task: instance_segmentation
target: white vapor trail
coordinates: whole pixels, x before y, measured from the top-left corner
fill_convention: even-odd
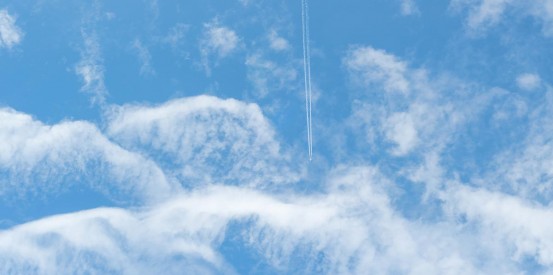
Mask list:
[[[306,0],[302,0],[302,19],[303,41],[304,68],[305,95],[306,97],[306,109],[307,131],[308,150],[309,154],[309,160],[312,161],[312,98],[311,75],[310,53],[309,30],[308,1]]]

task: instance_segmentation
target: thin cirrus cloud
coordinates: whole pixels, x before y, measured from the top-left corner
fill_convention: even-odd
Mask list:
[[[348,51],[348,55],[344,60],[345,65],[352,73],[357,81],[367,83],[382,81],[385,83],[385,90],[391,92],[407,92],[409,84],[403,75],[407,68],[406,63],[396,59],[396,57],[385,52],[371,47],[357,47]]]
[[[403,162],[400,174],[415,182],[424,184],[427,192],[422,201],[436,199],[441,203],[448,224],[468,229],[459,231],[460,238],[468,238],[467,246],[460,245],[457,252],[462,254],[463,249],[474,250],[475,242],[491,256],[484,256],[475,250],[471,254],[478,258],[485,258],[489,265],[476,267],[482,272],[487,273],[499,267],[506,272],[515,272],[529,256],[547,270],[552,264],[549,248],[553,240],[552,235],[542,228],[549,228],[543,221],[553,213],[548,204],[551,198],[551,172],[549,168],[551,147],[551,89],[548,85],[531,86],[543,93],[546,99],[536,105],[526,98],[497,88],[487,89],[464,85],[451,77],[431,79],[426,71],[396,64],[405,64],[396,57],[382,51],[374,58],[376,50],[369,48],[353,48],[343,61],[352,78],[373,95],[360,99],[354,107],[352,118],[367,124],[365,137],[375,135],[366,141],[385,145],[380,139],[392,141],[397,145],[386,153],[402,157],[409,155],[423,158],[411,164]],[[458,172],[446,162],[448,154],[455,154],[455,148],[467,148],[463,143],[472,142],[461,137],[474,129],[474,125],[486,120],[482,117],[491,110],[490,129],[480,134],[515,138],[517,143],[494,153],[491,164],[463,171],[468,174],[468,182],[464,183],[446,176],[451,171]],[[389,79],[405,79],[407,90],[403,97],[381,92],[390,90]],[[525,124],[522,131],[508,127],[505,121]],[[471,132],[472,138],[479,138],[480,133]],[[361,76],[367,76],[364,82],[357,81]],[[380,108],[371,101],[387,107]],[[513,261],[505,261],[508,257]],[[388,68],[402,68],[393,70]],[[482,177],[481,170],[485,170]]]
[[[16,17],[12,15],[5,9],[0,9],[0,48],[5,48],[10,49],[17,45],[22,41],[24,34],[22,30],[16,25]]]
[[[140,63],[140,74],[144,76],[151,75],[155,75],[156,72],[152,66],[152,57],[149,50],[139,39],[135,39],[132,43],[131,46],[138,58]],[[173,40],[170,41],[171,45],[175,45],[172,43],[176,43],[178,42],[173,42]]]
[[[553,35],[553,11],[550,1],[524,1],[502,0],[481,0],[477,1],[461,0],[451,0],[451,6],[455,9],[467,10],[467,16],[466,23],[469,30],[478,33],[483,32],[501,22],[506,20],[507,15],[530,17],[538,21],[542,26],[542,31],[545,36],[549,36]]]
[[[284,38],[279,35],[276,30],[271,30],[267,36],[270,44],[270,48],[275,51],[283,51],[287,50],[291,48],[290,43]]]
[[[209,75],[211,72],[211,64],[212,60],[216,65],[219,60],[228,56],[234,52],[239,47],[240,39],[236,32],[229,27],[220,25],[217,21],[209,23],[205,24],[203,37],[200,42],[200,49],[202,60],[202,64],[206,73]]]
[[[279,64],[269,59],[260,52],[258,52],[247,56],[245,63],[248,69],[247,76],[254,88],[254,94],[259,98],[267,97],[272,92],[290,89],[298,78],[298,71],[290,64]]]
[[[493,93],[483,93],[477,94],[472,91],[468,91],[460,81],[452,77],[444,79],[430,77],[428,72],[422,68],[418,69],[410,67],[407,62],[385,51],[368,46],[359,46],[351,48],[343,59],[343,63],[348,72],[354,85],[368,91],[360,94],[353,108],[351,119],[362,125],[363,132],[356,135],[363,137],[373,145],[379,144],[393,144],[392,149],[388,146],[379,146],[388,149],[389,153],[395,156],[404,156],[422,151],[437,153],[443,151],[455,136],[454,133],[475,116],[494,97]],[[471,102],[470,109],[465,108],[467,102]],[[361,130],[356,127],[355,131]]]
[[[402,0],[401,3],[401,14],[407,16],[412,15],[416,15],[420,13],[420,10],[419,10],[415,1],[416,0]]]
[[[553,144],[550,139],[553,135],[552,120],[553,91],[550,86],[543,88],[546,97],[541,102],[532,104],[526,104],[519,107],[520,103],[508,105],[508,109],[514,109],[513,114],[509,119],[514,120],[527,120],[527,124],[521,127],[525,134],[520,138],[516,144],[496,155],[493,161],[493,166],[498,167],[495,171],[489,173],[480,179],[480,181],[488,182],[489,185],[506,190],[510,194],[515,194],[519,197],[542,204],[546,203],[553,198],[553,182],[552,180],[553,172],[550,168],[553,161],[551,157],[553,150]],[[522,110],[516,111],[517,108]]]
[[[525,73],[520,75],[516,78],[516,82],[519,88],[523,90],[530,91],[537,89],[541,84],[541,80],[539,76],[539,75],[529,73]]]
[[[105,103],[108,92],[104,80],[105,68],[103,64],[103,59],[100,46],[97,35],[93,34],[88,34],[83,31],[82,33],[83,39],[83,45],[81,51],[81,58],[75,67],[75,72],[81,79],[83,84],[80,91],[90,94],[92,103],[102,105]]]

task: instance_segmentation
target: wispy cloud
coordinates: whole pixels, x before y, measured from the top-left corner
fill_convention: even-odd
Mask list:
[[[468,27],[473,30],[478,29],[485,29],[496,24],[501,20],[504,13],[513,1],[509,0],[483,0],[475,1],[457,0],[453,0],[452,3],[455,7],[464,5],[469,6],[470,11],[468,16],[467,23]]]
[[[227,26],[215,21],[196,29],[174,22],[147,23],[149,35],[130,33],[122,43],[103,43],[100,38],[114,39],[101,23],[83,23],[81,58],[73,68],[83,83],[81,88],[102,106],[100,114],[89,121],[69,119],[49,123],[11,108],[0,108],[0,273],[183,274],[518,274],[553,272],[553,91],[541,66],[509,69],[522,74],[506,79],[508,88],[475,83],[432,68],[432,62],[365,45],[347,47],[342,60],[342,71],[325,71],[323,67],[336,62],[335,51],[323,49],[317,72],[326,90],[321,95],[317,128],[330,134],[319,136],[320,157],[307,166],[299,134],[303,106],[293,101],[300,90],[296,70],[302,65],[291,43],[298,30],[282,26],[292,21],[257,1],[234,1],[234,7],[251,4],[245,9],[256,14]],[[134,50],[142,64],[142,73],[151,73],[152,56],[166,61],[173,56],[159,56],[161,49],[186,50],[185,40],[198,47],[207,72],[225,58],[241,68],[244,78],[234,84],[240,94],[249,81],[256,94],[243,96],[267,103],[275,93],[288,94],[283,103],[296,106],[287,113],[273,113],[271,122],[258,103],[208,96],[177,98],[161,103],[107,104],[106,71],[102,53]],[[466,0],[467,26],[477,32],[504,23],[509,16],[533,16],[537,23],[547,26],[533,7],[545,7],[546,1],[527,2]],[[184,86],[173,84],[198,74],[181,67],[158,81],[172,81],[184,72],[186,77],[159,88]],[[28,214],[25,205],[36,205],[36,198],[63,205]],[[128,14],[124,12],[108,25],[119,30]],[[167,13],[166,3],[147,0],[156,11]],[[23,218],[2,209],[8,199]],[[396,0],[410,13],[416,0]],[[244,13],[231,11],[223,15],[226,23]],[[326,154],[332,150],[345,152],[337,158]],[[87,197],[87,203],[80,203],[82,189]],[[192,89],[204,84],[193,79]],[[343,86],[341,75],[352,81]],[[88,16],[107,15],[99,10]],[[240,58],[231,58],[243,48]],[[132,41],[132,37],[153,38]],[[246,21],[260,26],[244,26]],[[249,30],[239,36],[236,30]]]
[[[384,87],[386,91],[398,91],[404,93],[408,91],[409,84],[404,75],[407,69],[407,64],[404,62],[399,60],[394,56],[382,50],[375,49],[371,47],[356,47],[349,51],[348,56],[344,59],[344,63],[347,69],[351,71],[356,81],[364,83],[379,82],[381,81],[385,83]]]
[[[387,143],[375,140],[383,137],[397,144],[389,153],[400,156],[413,155],[420,157],[410,165],[407,158],[402,161],[400,174],[415,182],[423,183],[428,191],[422,201],[434,198],[443,204],[446,223],[467,228],[461,233],[470,239],[458,252],[464,249],[474,250],[473,244],[478,243],[479,248],[489,252],[486,265],[477,268],[486,273],[499,268],[508,273],[519,269],[524,261],[529,258],[545,269],[550,269],[553,263],[548,246],[553,240],[551,235],[540,229],[549,226],[543,223],[553,212],[547,205],[553,193],[551,171],[548,167],[552,148],[550,140],[553,135],[551,120],[552,90],[537,75],[525,74],[518,76],[517,81],[521,89],[532,89],[543,94],[544,100],[538,105],[529,105],[527,98],[499,88],[485,89],[477,93],[482,88],[466,86],[449,77],[442,79],[432,79],[422,70],[416,70],[406,67],[398,78],[406,80],[408,92],[403,97],[396,94],[389,96],[379,90],[387,90],[391,73],[374,76],[374,68],[354,62],[353,70],[348,66],[355,80],[360,78],[370,96],[362,97],[354,109],[354,120],[366,123],[366,131],[377,137],[366,140],[382,145]],[[464,159],[470,152],[465,150],[461,156],[453,150],[477,146],[481,139],[490,138],[490,134],[495,142],[500,142],[504,139],[516,141],[491,154],[492,163],[460,172],[447,163],[448,153]],[[483,130],[482,137],[475,133],[475,123],[487,125],[490,129]],[[456,173],[468,173],[468,182],[461,183]],[[506,121],[521,123],[521,129],[512,129]],[[457,138],[471,131],[472,139]],[[348,54],[355,61],[363,60],[357,55]],[[477,158],[488,157],[479,152]],[[485,170],[484,176],[480,176],[481,170]],[[346,66],[352,63],[345,59]],[[465,95],[473,95],[472,100]],[[514,260],[506,262],[507,257]],[[456,175],[451,178],[448,173]]]
[[[535,202],[546,203],[553,198],[553,172],[550,165],[553,161],[553,142],[551,142],[553,135],[552,119],[553,91],[549,86],[545,85],[534,92],[544,98],[536,105],[523,100],[518,104],[512,104],[507,106],[511,111],[511,115],[506,118],[512,121],[522,121],[526,122],[519,127],[516,143],[502,151],[494,157],[492,165],[495,169],[488,171],[485,176],[479,178],[479,182],[488,182],[488,185],[504,190],[507,194],[515,194],[521,198]],[[513,129],[510,135],[517,134]]]
[[[420,13],[420,12],[416,4],[415,0],[401,0],[401,11],[402,15],[408,16],[409,15],[415,15]]]
[[[516,78],[516,82],[519,88],[523,90],[529,91],[537,89],[541,84],[541,80],[539,76],[535,74],[527,73],[525,73],[520,75]]]
[[[267,36],[269,41],[270,47],[272,49],[276,51],[284,51],[290,49],[290,43],[284,38],[280,36],[279,35],[276,30],[271,30]]]
[[[415,117],[409,113],[402,112],[393,114],[387,119],[386,124],[385,133],[388,139],[396,143],[397,147],[392,151],[396,155],[404,155],[413,149],[417,144],[419,142],[417,130],[413,120]]]
[[[182,23],[178,23],[170,29],[169,33],[163,38],[162,37],[162,41],[168,44],[174,49],[175,49],[183,43],[186,35],[190,27],[187,25]]]
[[[274,187],[279,184],[295,182],[299,178],[299,174],[290,161],[290,156],[274,137],[276,133],[256,104],[248,104],[234,100],[222,100],[214,97],[202,96],[191,98],[171,101],[159,106],[153,107],[134,105],[123,106],[113,109],[110,114],[108,132],[110,137],[122,143],[125,147],[137,150],[155,159],[165,158],[172,161],[166,165],[180,178],[182,182],[193,186],[197,185],[222,183],[232,185],[244,185],[262,187]]]
[[[4,9],[0,9],[0,48],[6,48],[10,49],[20,43],[23,38],[24,34],[22,30],[16,25],[16,18],[8,13],[8,11]]]
[[[83,85],[80,90],[91,95],[91,101],[95,104],[104,105],[108,92],[104,82],[104,76],[105,70],[101,53],[101,49],[96,34],[88,34],[83,31],[82,33],[83,39],[83,47],[81,50],[81,60],[75,65],[75,73],[80,76],[83,83]]]
[[[204,46],[207,47],[207,50],[216,54],[220,57],[226,57],[236,49],[239,43],[239,39],[237,35],[234,31],[227,27],[219,25],[215,23],[210,23],[205,26],[205,35]]]
[[[217,21],[205,24],[203,37],[200,42],[200,50],[202,58],[202,64],[207,74],[210,74],[211,70],[210,65],[210,59],[213,54],[215,61],[228,56],[234,52],[239,47],[240,39],[235,31],[225,26],[221,26]]]
[[[288,64],[281,65],[268,59],[262,55],[262,53],[258,52],[247,57],[246,64],[248,71],[247,75],[254,87],[254,94],[259,98],[264,98],[272,92],[274,93],[281,92],[284,88],[289,89],[297,79],[298,73],[296,69]]]
[[[440,182],[435,193],[445,214],[430,220],[409,219],[396,207],[398,190],[395,174],[390,177],[378,167],[367,165],[339,165],[322,174],[319,191],[306,194],[296,193],[294,187],[282,183],[302,183],[297,165],[286,158],[287,152],[276,139],[277,135],[257,105],[205,96],[174,100],[158,106],[130,105],[107,108],[105,134],[92,124],[85,122],[66,122],[49,126],[8,108],[1,111],[0,137],[7,145],[0,148],[0,168],[10,170],[15,180],[28,173],[39,173],[42,164],[49,172],[43,175],[50,184],[59,175],[91,169],[87,174],[95,175],[107,170],[108,180],[93,183],[104,189],[109,183],[133,194],[160,196],[139,208],[102,208],[45,218],[0,232],[0,273],[34,270],[42,273],[77,272],[114,272],[118,273],[149,272],[180,273],[183,269],[203,273],[236,273],[226,243],[231,242],[266,263],[268,271],[337,274],[368,272],[378,274],[398,272],[403,273],[443,274],[453,270],[463,273],[516,272],[524,258],[535,256],[541,265],[553,266],[548,247],[553,238],[543,229],[548,227],[543,221],[553,214],[548,208],[533,206],[522,199],[494,191],[464,186],[443,173],[431,174],[441,166],[440,153],[426,154],[419,180],[425,182],[436,180]],[[388,124],[407,125],[395,127],[398,133],[412,126],[423,139],[445,139],[433,129],[454,121],[431,115],[435,108],[418,108],[426,102],[439,103],[438,110],[447,103],[414,97],[416,102],[404,113],[390,112]],[[416,72],[407,69],[406,79],[410,80],[410,94],[423,91],[420,85],[438,85],[434,82],[414,81]],[[423,151],[444,145],[437,142],[425,145]],[[447,113],[455,117],[459,111],[454,108]],[[104,163],[98,166],[86,164],[90,161]],[[26,185],[38,184],[35,178]]]
[[[136,39],[132,42],[132,47],[133,49],[136,53],[141,64],[140,69],[140,74],[144,76],[151,75],[155,75],[155,71],[151,64],[151,60],[152,58],[150,53],[147,47],[143,45],[143,44],[140,40]]]
[[[343,61],[345,66],[359,91],[356,95],[358,99],[352,107],[350,122],[354,135],[362,146],[368,147],[376,153],[387,154],[392,157],[408,157],[418,159],[410,164],[402,163],[402,175],[416,182],[424,182],[428,192],[437,191],[443,183],[440,175],[444,172],[442,168],[442,155],[450,150],[452,145],[456,143],[458,134],[463,132],[466,126],[485,110],[498,94],[494,91],[482,91],[474,87],[468,87],[461,81],[450,76],[434,77],[427,70],[412,68],[406,62],[391,54],[369,47],[355,47],[349,51]]]
[[[516,17],[531,17],[541,22],[543,34],[547,36],[553,35],[553,11],[550,1],[524,1],[502,0],[479,0],[475,1],[469,0],[451,0],[451,6],[455,9],[467,10],[468,13],[466,23],[469,30],[474,33],[480,34],[502,22],[508,23],[513,20],[508,20],[506,14]]]

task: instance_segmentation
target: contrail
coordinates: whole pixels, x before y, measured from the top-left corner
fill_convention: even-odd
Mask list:
[[[307,133],[309,160],[312,161],[312,98],[311,75],[310,53],[309,30],[308,0],[302,0],[302,17],[303,45],[304,67],[304,81],[305,85],[306,107]]]

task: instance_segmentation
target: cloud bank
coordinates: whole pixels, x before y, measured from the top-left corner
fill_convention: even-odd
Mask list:
[[[509,80],[522,92],[485,86],[418,67],[391,52],[368,45],[351,45],[340,58],[345,77],[354,89],[347,105],[345,119],[330,124],[322,113],[316,130],[342,136],[352,147],[340,148],[348,158],[322,159],[310,174],[298,145],[282,142],[282,132],[296,129],[276,129],[257,103],[207,96],[177,98],[154,105],[135,103],[111,105],[107,102],[106,69],[98,35],[83,31],[80,58],[73,70],[82,80],[82,91],[90,94],[94,102],[102,106],[99,122],[76,120],[46,123],[26,113],[8,108],[0,108],[0,197],[24,204],[37,198],[53,200],[75,188],[86,187],[106,197],[112,204],[44,217],[0,230],[0,273],[108,273],[125,274],[148,273],[179,274],[183,272],[206,274],[278,273],[305,274],[459,274],[549,272],[553,269],[551,222],[552,215],[553,165],[552,90],[544,76],[525,72]],[[268,47],[247,53],[241,62],[259,100],[271,92],[292,89],[297,78],[297,64],[293,64],[293,34],[264,30],[257,42]],[[541,23],[545,36],[550,32],[550,1],[523,3],[505,0],[457,1],[451,4],[466,12],[467,29],[480,32],[504,22],[507,15],[518,12]],[[207,74],[217,63],[249,45],[241,33],[214,20],[200,27],[199,51],[202,65]],[[20,43],[24,33],[16,26],[15,17],[0,9],[0,47],[11,49]],[[177,23],[157,39],[174,50],[196,31],[192,25]],[[140,60],[142,74],[154,74],[151,53],[158,53],[139,40],[129,42]],[[403,15],[418,13],[415,1],[401,1]],[[274,61],[276,55],[288,54],[286,63]],[[321,138],[320,148],[334,144]],[[326,57],[319,52],[321,65]],[[511,127],[513,121],[522,127]]]

